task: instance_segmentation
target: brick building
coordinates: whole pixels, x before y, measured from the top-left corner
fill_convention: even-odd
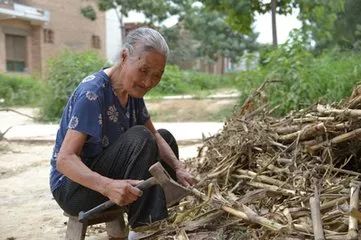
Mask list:
[[[100,55],[105,57],[105,44],[106,40],[105,17],[105,13],[97,12],[97,19],[92,21],[82,16],[80,9],[86,6],[95,4],[95,0],[63,0],[59,1],[53,0],[0,0],[0,72],[9,72],[44,73],[48,59],[54,56],[66,48],[75,51],[82,51],[90,49],[98,51]]]

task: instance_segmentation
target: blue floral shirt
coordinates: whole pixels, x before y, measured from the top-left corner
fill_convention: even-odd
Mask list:
[[[103,70],[88,76],[82,80],[69,99],[62,116],[59,129],[57,133],[56,140],[51,159],[50,186],[52,192],[64,182],[64,177],[56,168],[56,164],[57,156],[65,136],[67,129],[72,129],[88,135],[86,142],[83,147],[80,157],[87,166],[90,166],[92,160],[97,156],[108,146],[115,142],[119,136],[132,126],[139,125],[144,125],[149,118],[148,112],[144,102],[143,98],[134,98],[129,96],[127,105],[124,109],[121,105],[110,83],[109,78]]]

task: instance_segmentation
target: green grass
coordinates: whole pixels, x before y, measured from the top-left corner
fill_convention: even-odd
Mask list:
[[[186,71],[182,70],[178,67],[173,65],[168,65],[159,84],[153,89],[149,93],[149,97],[153,98],[157,98],[162,96],[173,95],[190,95],[202,97],[207,95],[217,89],[234,88],[235,84],[236,76],[230,74],[220,75],[216,75],[193,71]]]
[[[38,106],[44,93],[45,89],[44,82],[40,80],[34,79],[33,77],[25,75],[16,75],[0,74],[0,99],[3,99],[0,105],[7,106]]]

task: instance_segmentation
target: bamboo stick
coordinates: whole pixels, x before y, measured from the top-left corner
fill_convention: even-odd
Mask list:
[[[323,134],[326,130],[324,123],[320,122],[322,123],[320,123],[313,125],[307,125],[302,129],[296,132],[291,133],[284,135],[279,136],[277,140],[284,142],[291,142],[298,138],[300,141],[305,140],[311,136]]]
[[[310,202],[311,216],[313,227],[313,229],[315,240],[323,240],[325,239],[323,231],[323,227],[321,218],[320,207],[320,203],[319,196],[318,192],[317,187],[315,187],[314,196],[310,197],[309,202]]]
[[[185,231],[184,229],[181,229],[176,236],[176,239],[179,240],[189,240],[188,236]]]
[[[329,201],[322,204],[321,203],[320,210],[322,211],[335,206],[343,204],[348,199],[350,198],[345,196],[344,197],[340,197],[340,198]]]
[[[352,139],[361,135],[361,128],[359,128],[352,131],[335,137],[328,141],[325,141],[321,143],[311,146],[309,148],[310,151],[313,152],[320,149],[321,148],[328,145],[334,145],[348,140]]]
[[[241,174],[249,176],[251,178],[258,179],[263,182],[274,185],[280,186],[284,186],[289,187],[289,186],[290,185],[285,182],[266,176],[262,175],[258,175],[254,172],[249,170],[237,169],[237,173],[238,172]]]
[[[287,134],[295,132],[300,130],[302,126],[298,125],[293,125],[289,126],[283,127],[278,127],[274,129],[271,129],[274,131],[279,134]]]
[[[357,109],[343,109],[327,108],[324,106],[319,104],[316,109],[318,112],[326,114],[342,114],[346,116],[356,117],[360,117],[361,115],[361,110]]]
[[[247,221],[258,224],[265,227],[270,230],[275,231],[279,231],[282,229],[287,228],[287,227],[274,221],[268,219],[258,215],[252,210],[246,206],[244,204],[243,207],[244,211],[237,210],[227,206],[222,206],[222,210],[235,216]]]
[[[272,140],[271,140],[268,142],[272,145],[277,146],[275,147],[280,147],[282,149],[286,149],[289,147],[287,146]]]
[[[240,108],[239,111],[239,115],[241,116],[245,114],[245,113],[251,109],[252,103],[256,97],[260,95],[263,89],[266,85],[267,84],[271,82],[269,80],[265,80],[260,86],[258,89],[257,89],[250,95],[248,97]]]
[[[349,170],[342,169],[323,165],[319,165],[315,168],[320,168],[322,169],[329,170],[342,173],[350,175],[361,176],[361,173],[356,172]]]
[[[351,126],[350,122],[343,122],[345,123],[341,123],[334,125],[334,129],[339,130],[344,130],[345,128],[349,128]]]
[[[350,215],[357,219],[357,220],[361,222],[361,212],[353,208],[351,208],[350,213]]]
[[[357,107],[357,104],[358,106],[361,102],[361,95],[357,96],[349,101],[348,106],[348,108],[352,108],[350,109]]]
[[[315,139],[312,139],[310,140],[303,141],[300,143],[306,147],[309,147],[317,144],[320,143],[320,140]]]
[[[293,160],[289,158],[278,158],[277,161],[279,164],[289,165],[293,163]]]
[[[332,240],[345,240],[347,236],[344,234],[341,234],[337,235],[325,235],[328,237],[325,239]]]
[[[275,173],[284,173],[289,174],[290,172],[291,171],[287,168],[281,168],[274,166],[276,165],[270,164],[267,166],[266,167],[266,168],[274,172]]]
[[[325,122],[330,122],[335,120],[335,118],[333,117],[321,117],[311,116],[313,117],[300,118],[296,118],[292,120],[295,123],[301,123],[314,122],[318,121]]]
[[[309,226],[305,224],[293,224],[294,229],[302,232],[308,233],[312,233],[312,228]]]
[[[257,182],[248,182],[247,184],[254,187],[263,189],[267,190],[271,192],[277,193],[281,193],[282,195],[289,196],[295,196],[297,195],[297,191],[295,190],[293,190],[281,188],[277,186],[266,184],[261,183]],[[300,195],[305,195],[306,193],[307,192],[301,191],[299,191]]]
[[[353,209],[358,210],[359,201],[360,185],[356,183],[352,182],[350,184],[351,189],[350,192],[350,208]],[[357,240],[358,238],[358,220],[354,217],[351,214],[349,217],[349,226],[347,238],[349,240]]]

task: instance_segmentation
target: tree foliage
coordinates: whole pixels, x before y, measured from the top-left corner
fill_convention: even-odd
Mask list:
[[[105,11],[111,9],[118,9],[123,16],[127,16],[130,11],[138,11],[143,13],[146,17],[149,24],[160,23],[167,18],[173,15],[178,15],[179,23],[176,27],[169,29],[164,27],[160,29],[165,35],[174,54],[171,55],[170,60],[173,64],[177,62],[176,57],[182,59],[190,59],[196,57],[207,57],[208,59],[215,60],[221,56],[227,57],[235,60],[242,55],[245,49],[253,49],[257,47],[254,43],[257,36],[251,32],[247,34],[243,34],[229,26],[223,13],[206,9],[204,5],[200,6],[195,4],[196,0],[167,0],[163,1],[145,0],[97,0],[100,11]]]
[[[306,37],[315,41],[318,48],[324,48],[334,41],[335,37],[335,33],[336,19],[344,13],[344,6],[346,1],[353,2],[357,2],[357,0],[334,0],[330,1],[326,0],[276,0],[277,5],[276,10],[277,14],[285,15],[290,14],[297,9],[299,10],[298,18],[302,21],[304,37]],[[226,20],[233,28],[245,33],[252,31],[252,24],[254,23],[256,14],[263,14],[271,10],[271,1],[255,0],[201,0],[209,9],[221,12],[227,16]]]
[[[350,49],[356,49],[361,50],[361,14],[360,16],[361,8],[361,1],[357,0],[347,0],[344,7],[344,11],[340,12],[337,16],[336,20],[335,25],[334,35],[336,43],[343,48]]]
[[[265,2],[262,0],[202,0],[202,1],[208,9],[217,11],[222,13],[226,16],[226,20],[229,25],[235,29],[241,32],[246,33],[250,33],[252,30],[252,25],[255,20],[256,13],[263,14],[271,10],[271,2]],[[277,5],[276,12],[283,15],[287,14],[292,13],[292,9],[294,5],[292,0],[278,0]]]
[[[334,43],[336,38],[334,32],[335,27],[335,23],[337,19],[338,14],[344,11],[345,0],[335,0],[331,1],[323,0],[294,0],[296,7],[300,10],[298,18],[302,21],[304,35],[316,43],[316,49],[322,49],[327,47]]]
[[[216,11],[209,11],[202,7],[196,7],[191,10],[193,11],[188,11],[187,15],[184,19],[185,28],[189,30],[193,38],[199,42],[197,49],[197,56],[206,56],[210,59],[215,60],[220,56],[223,56],[229,58],[233,61],[235,61],[241,56],[245,50],[255,50],[257,46],[255,42],[257,35],[250,32],[250,35],[243,34],[233,29],[227,24],[225,16],[223,14]]]
[[[150,23],[159,23],[166,19],[170,16],[181,13],[183,8],[189,0],[184,1],[180,0],[165,0],[161,1],[145,0],[97,0],[98,8],[102,11],[106,11],[112,9],[117,9],[123,16],[127,17],[130,11],[136,11],[141,12],[145,15],[147,20]],[[89,6],[85,7],[89,9]]]

